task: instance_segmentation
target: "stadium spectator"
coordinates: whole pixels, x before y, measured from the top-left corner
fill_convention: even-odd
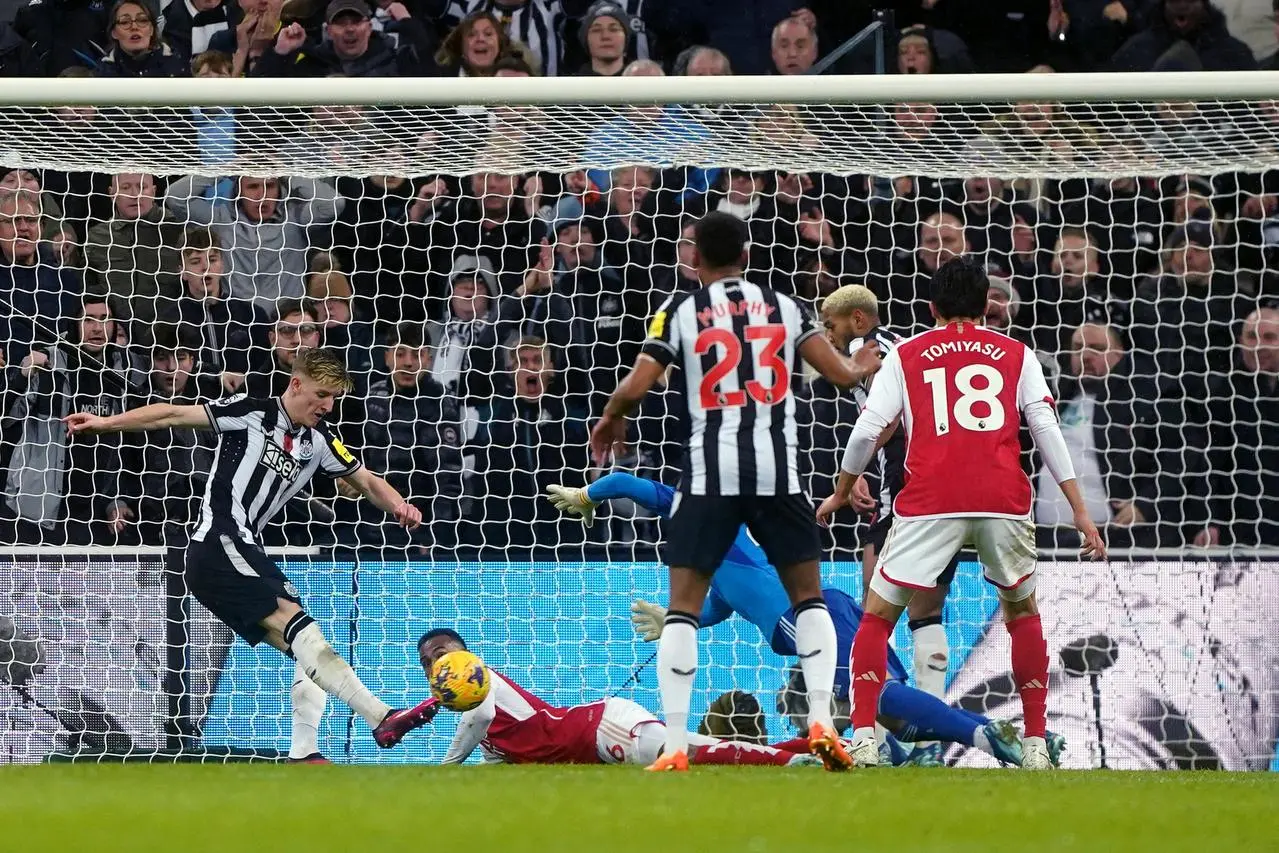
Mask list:
[[[363,461],[375,471],[380,471],[405,497],[427,502],[431,509],[423,514],[427,523],[416,532],[396,531],[378,523],[366,510],[367,502],[358,502],[360,523],[355,532],[361,545],[432,544],[448,547],[458,544],[457,525],[471,505],[463,496],[464,461],[461,415],[456,399],[431,377],[432,351],[426,343],[420,325],[407,323],[396,326],[384,352],[385,369],[370,385],[365,403]]]
[[[655,175],[652,169],[645,167],[621,167],[612,171],[609,181],[610,187],[601,202],[588,208],[586,215],[596,223],[589,226],[603,238],[601,261],[603,265],[620,271],[630,287],[641,293],[651,291],[654,242],[656,237],[655,224],[646,202],[652,191]]]
[[[546,235],[546,223],[536,216],[539,179],[535,177],[493,172],[482,172],[471,176],[466,183],[468,191],[461,199],[446,199],[435,206],[435,216],[428,222],[407,225],[409,245],[430,247],[429,270],[445,270],[453,268],[456,257],[477,255],[486,259],[496,278],[491,296],[511,292],[521,284],[526,271],[535,262],[540,242]]]
[[[61,419],[78,410],[107,415],[122,412],[131,389],[127,381],[128,358],[124,350],[113,343],[115,332],[105,297],[86,293],[80,300],[68,341],[30,351],[10,374],[11,408],[4,415],[20,427],[9,458],[2,509],[4,538],[24,544],[137,544],[135,488],[124,473],[137,467],[124,465],[119,435],[89,436],[70,441]]]
[[[928,308],[929,279],[942,263],[969,252],[966,233],[961,220],[957,215],[948,211],[938,211],[926,217],[918,227],[918,236],[914,251],[908,253],[901,247],[895,252],[890,269],[871,276],[872,281],[868,283],[880,301],[881,312],[887,325],[905,331],[917,326],[930,327],[934,324]]]
[[[1107,66],[1120,47],[1144,28],[1144,10],[1148,4],[1135,0],[1063,0],[1064,21],[1058,30],[1066,47],[1067,62],[1062,62],[1060,57],[1054,67],[1060,71],[1088,71]]]
[[[1071,336],[1076,328],[1085,323],[1114,324],[1122,328],[1128,321],[1129,313],[1112,289],[1111,281],[1102,271],[1102,257],[1095,238],[1090,231],[1079,228],[1063,228],[1055,244],[1049,274],[1040,277],[1035,284],[1032,307],[1038,352],[1056,355],[1063,371],[1067,370],[1071,351]]]
[[[243,390],[250,397],[261,398],[281,395],[288,385],[298,349],[319,347],[321,340],[321,335],[314,309],[308,304],[294,300],[284,300],[279,305],[279,317],[270,324],[267,334],[268,350],[246,376]]]
[[[444,321],[432,327],[431,338],[435,353],[430,369],[432,378],[463,402],[468,423],[477,424],[479,417],[478,407],[488,403],[493,391],[492,386],[496,347],[498,343],[497,310],[495,302],[496,278],[491,265],[485,257],[461,256],[454,263],[448,279],[449,293]]]
[[[733,74],[732,66],[727,56],[718,49],[703,45],[697,45],[689,48],[682,52],[675,62],[673,72],[676,76],[729,76]]]
[[[155,319],[160,308],[178,299],[180,289],[178,275],[181,265],[182,226],[166,213],[164,206],[157,203],[157,188],[154,176],[140,173],[124,173],[113,176],[109,188],[113,203],[112,219],[89,228],[85,250],[90,285],[105,291],[111,299],[112,314],[116,322],[133,321],[134,337]]]
[[[1210,388],[1212,488],[1209,493],[1212,522],[1195,536],[1194,545],[1279,546],[1279,442],[1275,437],[1275,424],[1279,422],[1279,309],[1264,306],[1249,314],[1241,329],[1232,370],[1214,378]]]
[[[69,67],[93,68],[98,63],[104,52],[102,46],[106,43],[109,26],[109,6],[102,2],[50,2],[46,0],[29,0],[26,4],[17,9],[14,19],[14,31],[30,45],[33,54],[34,76],[55,77]]]
[[[1139,364],[1123,343],[1120,332],[1108,325],[1088,322],[1072,331],[1070,362],[1059,383],[1057,407],[1064,436],[1093,522],[1107,528],[1107,539],[1112,545],[1125,540],[1142,546],[1182,544],[1179,527],[1186,511],[1185,496],[1201,493],[1203,468],[1186,449],[1203,446],[1204,437],[1191,423],[1167,417],[1173,407],[1159,407],[1148,379],[1150,368]],[[1036,484],[1035,522],[1040,525],[1041,545],[1060,546],[1070,539],[1059,535],[1071,522],[1071,513],[1051,477],[1041,475]]]
[[[576,73],[580,76],[612,77],[621,75],[626,65],[627,51],[631,36],[630,19],[621,6],[611,0],[601,0],[593,5],[582,20],[580,34],[590,60]]]
[[[250,347],[249,328],[253,319],[251,304],[246,302],[234,303],[226,298],[224,257],[218,237],[206,226],[193,226],[185,230],[181,259],[182,292],[172,305],[161,305],[159,312],[160,325],[174,327],[167,337],[184,341],[193,347],[196,373],[222,376],[227,391],[237,391],[243,383]]]
[[[818,35],[803,19],[796,17],[787,17],[778,22],[772,31],[771,46],[771,54],[773,66],[773,73],[784,75],[806,74],[816,62],[818,55]]]
[[[495,402],[487,441],[478,449],[477,468],[485,473],[486,495],[483,505],[482,541],[487,545],[530,548],[551,543],[570,545],[582,542],[582,525],[565,523],[558,512],[543,497],[546,487],[557,483],[565,474],[578,480],[570,485],[583,485],[581,472],[590,469],[586,451],[588,435],[587,421],[581,413],[569,411],[556,384],[557,378],[547,343],[540,338],[522,337],[505,343],[505,386],[514,396],[504,396]]]
[[[1133,307],[1132,339],[1136,349],[1154,354],[1155,363],[1167,386],[1177,386],[1186,393],[1202,399],[1208,379],[1227,371],[1231,363],[1235,326],[1248,312],[1236,276],[1220,268],[1214,255],[1214,236],[1208,223],[1194,222],[1174,232],[1165,245],[1162,268],[1159,274],[1148,277],[1138,288]]]
[[[207,50],[219,52],[233,57],[234,77],[244,76],[264,53],[271,50],[281,25],[280,17],[284,0],[237,0],[237,4],[228,7],[228,28],[212,34],[209,40]]]
[[[112,5],[109,19],[111,26],[110,35],[113,45],[94,70],[98,77],[132,77],[169,78],[190,76],[188,61],[164,42],[159,33],[155,14],[145,0],[118,0]]]
[[[175,217],[195,225],[211,225],[221,244],[227,264],[228,299],[251,301],[259,314],[266,318],[276,317],[276,302],[281,299],[301,299],[304,295],[304,278],[311,227],[333,222],[345,205],[327,182],[299,177],[286,179],[243,176],[236,180],[235,201],[207,197],[215,181],[201,176],[189,176],[170,184],[165,204]]]
[[[1177,58],[1179,70],[1227,71],[1232,70],[1256,70],[1256,62],[1248,46],[1229,34],[1223,14],[1208,0],[1158,0],[1148,9],[1145,29],[1129,38],[1111,59],[1110,69],[1114,71],[1151,71],[1171,53],[1187,53],[1186,59]]]
[[[165,7],[163,34],[165,42],[180,56],[189,61],[196,56],[210,49],[210,42],[217,33],[229,30],[230,10],[233,0],[173,0]]]
[[[172,429],[150,433],[140,451],[142,495],[138,507],[139,534],[144,543],[181,549],[187,544],[188,526],[195,517],[213,462],[217,439],[212,432],[187,429]],[[201,372],[199,360],[201,342],[192,329],[168,327],[158,331],[151,355],[147,394],[150,402],[167,402],[179,405],[190,405],[222,397],[223,389],[216,376]]]
[[[498,28],[511,43],[526,46],[529,56],[529,64],[546,77],[560,76],[563,53],[562,35],[564,28],[564,17],[559,0],[449,0],[443,20],[449,26],[456,27],[468,18],[484,12],[498,23]]]
[[[63,318],[76,315],[81,282],[74,270],[54,264],[40,241],[41,210],[37,198],[24,191],[0,193],[0,344],[4,349],[4,360],[7,365],[17,365],[31,350],[33,345],[47,346],[57,338]]]
[[[444,39],[435,54],[436,73],[440,76],[493,76],[499,57],[513,53],[516,49],[497,17],[488,12],[478,12],[464,18]]]
[[[373,31],[370,6],[363,0],[330,0],[325,15],[327,40],[318,44],[310,42],[304,27],[296,22],[281,28],[272,50],[265,52],[253,68],[252,75],[267,77],[322,77],[337,74],[347,77],[427,76],[430,72],[430,60],[435,48],[434,34],[425,24],[413,17],[403,3],[394,2],[387,6],[387,12],[396,22],[398,30],[398,46],[393,46],[386,35]]]
[[[351,284],[347,276],[339,270],[327,268],[325,264],[313,264],[313,271],[307,278],[307,297],[319,327],[323,346],[345,353],[347,370],[355,385],[355,394],[362,393],[368,386],[373,366],[372,360],[375,337],[373,323],[356,316],[353,310]]]

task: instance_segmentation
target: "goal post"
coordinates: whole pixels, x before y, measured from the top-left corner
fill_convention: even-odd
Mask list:
[[[82,451],[57,432],[54,388],[75,386],[74,401],[110,412],[127,401],[274,392],[298,346],[341,347],[357,387],[331,420],[345,444],[421,507],[428,523],[412,536],[391,529],[378,514],[319,485],[267,538],[329,640],[387,702],[404,703],[426,690],[413,643],[427,628],[456,627],[489,664],[556,705],[621,695],[658,710],[652,651],[630,628],[633,602],[666,603],[659,513],[624,500],[601,508],[592,528],[559,518],[543,497],[546,485],[594,480],[585,440],[602,402],[633,360],[653,312],[670,293],[695,286],[688,227],[708,210],[730,210],[751,226],[748,277],[791,293],[813,312],[836,286],[866,284],[887,326],[905,335],[927,323],[928,274],[952,254],[977,253],[993,276],[986,321],[1031,346],[1048,370],[1094,512],[1115,550],[1110,565],[1083,565],[1049,484],[1036,478],[1042,607],[1052,660],[1048,726],[1068,736],[1071,767],[1268,769],[1276,762],[1279,585],[1279,406],[1279,73],[496,79],[25,80],[0,92],[0,317],[8,368],[0,462],[0,763],[72,757],[157,757],[177,739],[183,756],[275,756],[288,748],[289,661],[250,650],[167,586],[213,447],[180,434]],[[760,710],[721,701],[710,726],[787,737],[793,722],[780,706],[793,662],[773,651],[773,637],[735,616],[705,631],[694,717],[732,689],[754,695]],[[1020,722],[995,597],[974,561],[962,560],[945,612],[950,654],[946,699],[975,713]],[[802,478],[813,497],[827,494],[856,411],[850,398],[808,375],[798,384]],[[674,389],[646,400],[618,470],[674,483],[684,443]],[[362,723],[331,702],[319,745],[334,761],[438,761],[456,722],[449,714],[394,754],[377,750]],[[860,599],[867,518],[848,514],[827,535],[823,582]],[[82,290],[107,295],[112,341],[84,340]],[[952,747],[948,761],[989,767],[983,753]],[[912,636],[903,622],[894,644],[910,672]],[[31,351],[48,361],[22,372]]]

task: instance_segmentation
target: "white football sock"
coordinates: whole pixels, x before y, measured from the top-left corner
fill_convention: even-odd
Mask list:
[[[692,690],[698,662],[697,630],[696,626],[678,617],[672,621],[668,615],[659,643],[657,662],[658,680],[666,729],[666,755],[688,750],[688,721]]]
[[[391,709],[364,686],[348,663],[339,656],[324,637],[317,624],[311,623],[297,633],[292,640],[291,649],[297,662],[302,666],[310,679],[327,693],[343,701],[364,719],[371,728],[377,727]]]
[[[944,698],[949,657],[949,645],[944,627],[940,624],[928,624],[920,627],[912,631],[914,650],[914,675],[917,688],[938,698]]]
[[[835,629],[829,611],[824,606],[808,608],[797,614],[795,622],[795,643],[807,689],[807,696],[809,707],[808,724],[820,723],[833,728],[832,707],[833,688],[837,666],[837,642]]]
[[[984,727],[979,726],[975,730],[972,737],[973,747],[990,755],[994,755],[994,751],[989,739],[984,731]]]
[[[291,690],[292,712],[292,725],[289,758],[300,759],[319,752],[318,741],[318,727],[324,714],[327,698],[326,692],[308,677],[302,664],[296,663],[294,681]]]

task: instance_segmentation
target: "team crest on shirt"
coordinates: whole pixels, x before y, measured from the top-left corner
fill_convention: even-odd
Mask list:
[[[300,598],[300,594],[298,588],[294,585],[292,581],[286,581],[283,586],[285,593],[295,598]]]
[[[311,441],[308,439],[302,441],[298,447],[297,456],[300,461],[306,462],[311,460],[314,455],[314,448]]]

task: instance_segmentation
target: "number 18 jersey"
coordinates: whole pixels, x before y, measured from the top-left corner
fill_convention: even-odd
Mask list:
[[[866,406],[889,422],[901,414],[906,440],[904,484],[894,503],[894,514],[901,518],[959,517],[993,517],[1026,518],[1031,513],[1031,483],[1021,466],[1019,433],[1022,409],[1038,400],[1054,404],[1039,362],[1025,345],[998,332],[968,323],[951,323],[904,340],[886,357],[872,387]]]
[[[684,388],[691,432],[684,456],[680,489],[683,494],[718,496],[777,496],[802,494],[797,455],[798,434],[793,380],[802,343],[820,330],[792,298],[738,278],[729,278],[669,298],[654,315],[642,351],[664,366],[678,365],[673,381]]]

